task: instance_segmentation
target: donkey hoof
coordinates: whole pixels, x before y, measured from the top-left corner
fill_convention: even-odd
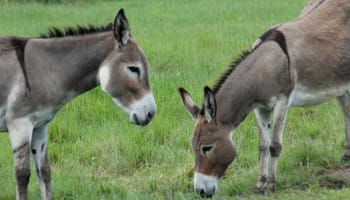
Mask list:
[[[254,187],[253,192],[257,194],[266,195],[267,195],[267,191],[266,187],[260,188],[262,187],[258,188],[260,187]]]
[[[270,182],[272,183],[268,183],[268,187],[269,191],[275,192],[276,190],[276,186],[274,182]]]
[[[350,156],[344,155],[343,155],[341,159],[341,164],[345,164],[349,163],[350,157]]]

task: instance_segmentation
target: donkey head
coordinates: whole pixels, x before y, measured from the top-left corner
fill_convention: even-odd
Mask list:
[[[193,132],[192,141],[191,141],[195,156],[195,163],[194,186],[195,191],[203,197],[211,197],[218,189],[218,183],[219,179],[225,172],[228,166],[234,159],[236,155],[236,151],[231,136],[231,130],[225,126],[217,122],[216,117],[216,98],[208,86],[204,88],[205,97],[202,109],[195,105],[195,104],[188,92],[182,88],[178,88],[184,105],[192,117],[195,121],[195,126]]]
[[[129,24],[122,8],[118,13],[114,21],[114,26],[113,30],[114,36],[114,48],[102,64],[98,73],[98,77],[102,90],[104,91],[112,97],[114,102],[118,105],[125,111],[129,113],[130,119],[131,122],[138,125],[147,125],[151,120],[155,114],[156,110],[155,100],[151,91],[148,79],[148,62],[145,56],[133,38],[131,38]]]

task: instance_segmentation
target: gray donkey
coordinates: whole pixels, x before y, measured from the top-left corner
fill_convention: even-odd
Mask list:
[[[122,8],[118,13],[113,24],[101,28],[87,27],[68,28],[63,31],[54,28],[48,35],[36,38],[0,37],[0,131],[8,131],[14,158],[15,174],[17,183],[16,194],[16,199],[27,199],[27,189],[30,176],[30,151],[34,158],[36,171],[40,184],[42,199],[53,199],[50,187],[50,167],[48,158],[47,139],[48,124],[54,117],[60,108],[73,98],[95,87],[100,84],[103,91],[107,93],[122,109],[129,113],[131,122],[138,125],[145,125],[150,122],[156,111],[155,103],[148,79],[148,61],[134,39],[130,35],[130,28]]]
[[[282,149],[282,136],[288,109],[294,106],[306,106],[319,104],[334,98],[338,100],[344,115],[345,127],[345,149],[342,159],[343,163],[350,160],[350,95],[347,90],[350,84],[350,0],[311,0],[297,19],[274,27],[261,36],[255,43],[252,50],[246,53],[225,72],[212,91],[208,86],[204,90],[205,96],[204,103],[201,109],[196,105],[186,90],[182,88],[179,89],[185,107],[196,121],[192,139],[192,147],[195,153],[195,166],[194,183],[195,191],[204,197],[211,197],[218,189],[218,183],[219,179],[236,156],[236,151],[232,138],[232,133],[252,110],[255,114],[258,122],[259,130],[260,174],[254,191],[265,193],[268,189],[275,190],[277,162]],[[273,125],[271,126],[270,116],[273,111]],[[273,134],[270,140],[270,130]]]

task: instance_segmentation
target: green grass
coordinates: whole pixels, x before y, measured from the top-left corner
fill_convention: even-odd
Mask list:
[[[193,170],[194,160],[189,144],[193,123],[183,107],[177,91],[178,86],[186,87],[199,104],[202,100],[204,85],[213,85],[227,65],[245,49],[249,49],[256,38],[273,25],[293,19],[299,14],[306,0],[235,0],[215,0],[169,1],[155,0],[149,1],[133,0],[128,1],[88,3],[52,4],[47,5],[34,3],[19,4],[11,3],[0,5],[0,35],[13,35],[33,37],[47,32],[48,27],[54,26],[63,27],[78,24],[87,24],[102,25],[112,21],[118,9],[123,7],[130,22],[132,33],[145,52],[151,65],[151,82],[158,108],[156,117],[151,124],[143,128],[129,124],[127,115],[114,105],[110,98],[97,88],[75,99],[61,110],[49,128],[49,157],[52,168],[52,188],[55,199],[198,199],[197,195],[193,193]],[[284,146],[278,169],[277,191],[266,196],[255,195],[252,191],[258,176],[258,137],[255,119],[251,114],[235,132],[234,138],[239,154],[236,160],[229,168],[226,175],[220,183],[220,189],[214,199],[347,199],[350,194],[350,187],[339,190],[330,190],[322,187],[318,175],[327,170],[342,167],[339,162],[344,142],[342,115],[335,100],[317,107],[304,109],[295,108],[290,111],[284,136]],[[15,181],[13,177],[13,164],[8,135],[0,133],[0,199],[15,199]],[[37,199],[41,196],[33,169],[29,190],[29,199]]]

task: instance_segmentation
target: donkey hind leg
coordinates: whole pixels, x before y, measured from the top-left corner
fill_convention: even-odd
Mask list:
[[[44,126],[34,129],[32,138],[31,149],[32,153],[35,163],[36,173],[39,181],[41,192],[41,196],[43,200],[47,200],[52,199],[52,196],[50,184],[50,167],[48,159],[47,140],[48,125],[44,125]]]
[[[284,96],[281,96],[276,103],[275,107],[274,108],[273,127],[272,132],[272,140],[270,148],[271,159],[269,171],[268,182],[268,188],[273,191],[275,191],[275,184],[276,176],[277,162],[280,154],[282,150],[283,132],[284,127],[288,110],[288,98]]]
[[[342,163],[344,163],[350,160],[350,95],[348,91],[342,95],[337,98],[342,110],[344,118],[345,128],[345,142],[344,153],[341,159]]]
[[[9,120],[8,119],[7,124],[9,132],[9,136],[14,159],[15,178],[17,183],[16,190],[16,200],[23,200],[27,199],[27,190],[30,177],[30,144],[33,126],[29,119],[25,118],[21,119]]]
[[[259,128],[259,154],[260,168],[260,172],[259,177],[254,189],[254,192],[258,193],[262,193],[265,194],[267,189],[268,164],[270,153],[269,154],[270,140],[270,117],[271,111],[263,109],[264,108],[256,108],[254,111],[258,124]]]

